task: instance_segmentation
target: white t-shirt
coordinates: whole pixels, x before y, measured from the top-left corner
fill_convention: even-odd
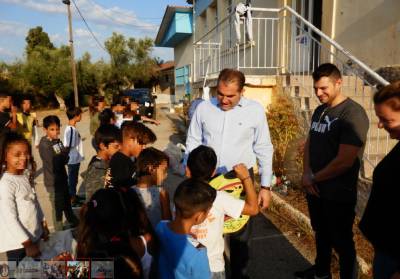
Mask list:
[[[67,125],[64,132],[64,137],[63,142],[65,147],[70,147],[69,158],[68,165],[77,164],[84,160],[83,148],[83,144],[82,139],[78,131],[75,127],[68,125]]]
[[[25,174],[20,175],[16,175],[5,172],[0,180],[0,219],[2,223],[0,233],[0,252],[4,252],[16,249],[23,248],[22,242],[23,242],[29,239],[35,242],[39,239],[43,232],[43,228],[41,223],[44,219],[44,216],[39,204],[37,198],[34,188],[31,187],[28,178]]]
[[[237,199],[222,191],[217,191],[216,198],[206,219],[203,223],[192,227],[192,231],[196,236],[198,241],[207,248],[207,253],[211,272],[220,272],[225,270],[224,265],[224,260],[223,256],[224,248],[223,230],[224,224],[224,219],[225,215],[234,218],[239,218],[243,210],[245,203],[243,200]]]

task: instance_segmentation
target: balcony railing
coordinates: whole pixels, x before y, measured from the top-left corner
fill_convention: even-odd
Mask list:
[[[252,8],[253,14],[251,25],[245,20],[238,24],[234,13],[230,14],[202,37],[194,43],[194,82],[217,76],[220,71],[225,68],[235,68],[242,71],[248,75],[285,75],[297,81],[296,85],[299,97],[308,97],[308,103],[300,108],[305,112],[310,112],[313,108],[310,103],[318,105],[318,101],[315,97],[311,75],[315,68],[326,62],[330,62],[336,65],[343,73],[343,83],[342,88],[345,94],[351,97],[361,104],[366,110],[370,121],[370,127],[364,155],[365,167],[372,169],[386,153],[390,150],[394,143],[387,135],[377,128],[378,121],[373,110],[372,95],[375,91],[377,86],[383,86],[389,83],[349,52],[310,23],[289,7],[285,6],[281,9]],[[306,127],[309,123],[309,119],[304,119]],[[369,176],[371,172],[367,172],[364,176]],[[250,36],[248,30],[252,31]]]

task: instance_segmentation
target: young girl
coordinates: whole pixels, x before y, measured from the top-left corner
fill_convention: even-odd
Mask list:
[[[117,278],[149,278],[150,270],[152,262],[152,257],[149,252],[152,246],[151,241],[154,237],[152,232],[148,230],[147,221],[144,210],[139,201],[134,204],[131,199],[127,200],[127,195],[113,188],[101,189],[95,192],[88,203],[83,206],[81,212],[80,224],[78,228],[78,237],[77,258],[115,258],[115,274],[133,273],[132,276]],[[140,214],[145,217],[144,222],[139,216]]]
[[[15,133],[4,134],[1,153],[2,175],[0,181],[0,219],[4,225],[0,231],[0,253],[5,252],[8,259],[21,259],[27,256],[32,257],[36,257],[40,255],[38,244],[40,238],[47,239],[49,232],[45,221],[44,216],[37,199],[35,191],[30,182],[26,171],[31,160],[31,153],[28,141],[21,136]]]
[[[171,220],[170,202],[168,193],[164,188],[160,187],[167,175],[169,159],[167,155],[161,151],[151,147],[143,150],[137,158],[137,176],[138,180],[137,185],[133,186],[133,188],[141,199],[146,210],[147,215],[154,229],[161,220]]]

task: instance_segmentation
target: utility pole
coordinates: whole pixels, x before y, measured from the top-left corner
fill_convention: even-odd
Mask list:
[[[79,107],[79,101],[77,84],[76,71],[76,67],[74,57],[73,35],[72,28],[72,21],[70,5],[70,0],[62,0],[62,4],[63,3],[68,6],[67,7],[68,14],[69,30],[69,39],[71,55],[71,61],[72,75],[74,94],[74,102],[76,107]]]

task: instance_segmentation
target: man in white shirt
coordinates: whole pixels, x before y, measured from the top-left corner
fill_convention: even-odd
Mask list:
[[[259,167],[259,172],[261,176],[261,188],[258,199],[262,210],[269,206],[271,196],[270,189],[272,174],[272,165],[273,147],[271,143],[267,120],[264,108],[257,102],[243,97],[245,78],[244,74],[239,71],[231,69],[223,69],[218,77],[217,92],[217,97],[199,104],[190,123],[186,142],[187,154],[201,144],[212,147],[215,151],[218,159],[217,168],[217,173],[225,173],[232,170],[233,166],[239,163],[244,163],[248,168],[252,168],[257,162]],[[248,224],[243,230],[230,236],[230,247],[232,274],[241,278],[246,278],[245,269],[248,259],[248,252],[243,250],[247,248],[247,240],[250,233],[250,227]]]

